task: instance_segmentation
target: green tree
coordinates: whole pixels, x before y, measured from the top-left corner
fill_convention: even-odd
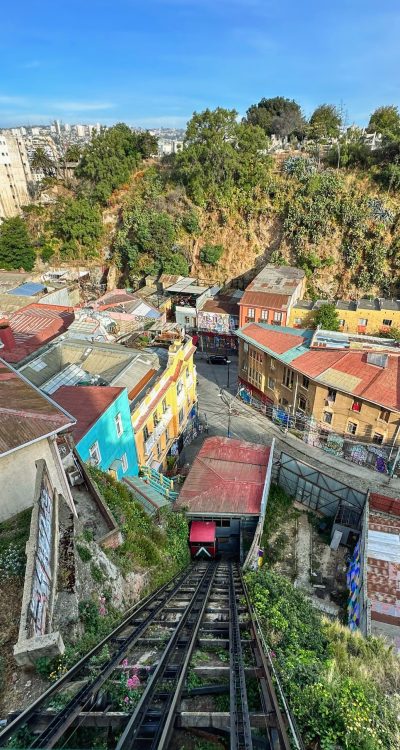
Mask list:
[[[314,321],[315,325],[320,327],[325,330],[338,331],[340,326],[339,325],[339,317],[334,304],[328,303],[323,303],[314,315]]]
[[[102,236],[103,230],[100,211],[85,198],[61,200],[55,208],[51,226],[54,234],[62,241],[61,253],[68,257],[88,257],[96,254],[99,240]]]
[[[322,104],[316,108],[311,116],[309,124],[310,135],[313,139],[318,140],[330,138],[334,138],[339,136],[342,123],[342,117],[337,107],[327,104]]]
[[[19,217],[12,217],[14,218],[5,219],[0,226],[0,267],[7,270],[22,268],[27,271],[32,271],[35,261],[35,253],[30,239],[25,221]]]
[[[120,123],[96,135],[84,149],[80,163],[76,171],[76,176],[89,183],[94,198],[104,205],[113,191],[128,181],[132,170],[137,166],[141,156],[138,147],[138,137],[127,125]]]
[[[31,166],[33,170],[42,171],[46,177],[51,177],[55,176],[57,170],[56,165],[52,158],[48,156],[45,150],[41,147],[37,147],[33,153],[31,161]]]
[[[380,107],[373,112],[370,118],[367,130],[370,132],[376,132],[381,134],[386,139],[393,141],[400,138],[400,114],[397,106],[391,105]]]
[[[157,138],[148,131],[143,131],[145,132],[136,133],[136,146],[137,150],[141,155],[145,159],[158,154],[158,142]]]
[[[223,205],[233,204],[238,194],[266,188],[269,173],[270,159],[267,154],[268,142],[264,132],[258,127],[237,123],[237,111],[218,108],[212,111],[208,109],[201,113],[195,113],[187,126],[184,149],[174,157],[173,178],[186,187],[188,193],[195,203],[203,206],[215,203]]]
[[[200,251],[199,255],[201,262],[205,264],[216,265],[222,256],[224,251],[223,245],[204,245]]]
[[[293,135],[300,136],[304,135],[306,123],[299,104],[293,100],[282,97],[267,98],[262,98],[258,104],[253,105],[247,110],[245,122],[261,127],[268,136],[275,135],[281,137],[285,137]]]
[[[67,147],[64,156],[64,162],[79,162],[82,155],[82,147],[78,144],[72,144]]]

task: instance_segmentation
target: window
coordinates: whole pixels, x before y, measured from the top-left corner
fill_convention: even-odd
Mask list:
[[[168,443],[170,439],[169,428],[167,427],[165,431],[165,434],[166,444]]]
[[[362,405],[361,401],[355,399],[354,401],[353,399],[352,410],[356,412],[360,412],[361,410]]]
[[[373,435],[372,442],[376,444],[381,445],[382,444],[384,440],[384,436],[382,433],[376,432]]]
[[[280,325],[282,320],[282,312],[276,312],[275,310],[273,317],[273,323],[276,324]]]
[[[392,320],[386,319],[383,320],[383,325],[386,326],[390,327],[392,324]]]
[[[186,379],[188,379],[190,375],[190,372],[188,367],[185,372],[186,374]]]
[[[327,400],[333,403],[335,403],[337,394],[336,390],[330,388],[328,391]]]
[[[303,376],[302,381],[302,386],[304,389],[308,389],[309,388],[310,380],[305,376]]]
[[[89,448],[89,453],[92,460],[97,467],[101,462],[101,455],[99,445],[97,441]]]
[[[386,410],[381,410],[379,415],[379,419],[386,422],[389,422],[390,416],[390,411]]]
[[[357,431],[358,424],[354,422],[350,421],[349,421],[347,425],[347,433],[352,434],[350,435],[355,435]]]
[[[159,441],[156,446],[157,454],[158,458],[160,458],[162,450],[161,451],[161,446]]]
[[[288,406],[289,403],[287,399],[285,398],[280,398],[279,401],[280,405],[284,406],[284,407]]]
[[[339,319],[339,323],[338,321],[339,327],[344,327],[345,325],[345,319]]]
[[[247,316],[246,318],[247,322],[251,322],[255,320],[255,312],[254,308],[248,308]]]
[[[268,379],[268,388],[274,390],[275,388],[275,379],[274,379],[270,377]]]
[[[294,321],[295,325],[301,325],[302,323],[302,318],[300,317],[295,317]]]
[[[165,398],[164,398],[162,402],[162,410],[165,415],[166,412],[168,407],[167,406],[167,402]]]
[[[275,362],[271,357],[270,364],[270,368],[271,370],[275,370]]]
[[[119,438],[123,433],[123,427],[122,418],[120,413],[118,413],[115,417],[115,423],[117,435]]]
[[[128,461],[126,453],[124,453],[121,459],[122,470],[124,474],[126,472],[128,468]]]
[[[150,436],[150,434],[147,426],[145,425],[143,429],[143,433],[144,441],[147,441]]]
[[[291,390],[293,386],[294,374],[293,370],[289,369],[291,368],[284,368],[283,381],[283,385]]]
[[[323,414],[323,421],[328,424],[332,424],[333,418],[333,414],[332,412],[324,411]]]
[[[179,396],[183,388],[183,385],[181,380],[178,380],[177,385],[177,395]]]
[[[298,406],[299,410],[305,412],[307,407],[307,401],[305,397],[301,396],[299,398]]]
[[[153,415],[153,423],[155,429],[159,423],[160,420],[158,416],[157,412],[154,412]]]
[[[368,319],[363,318],[359,318],[358,321],[358,326],[367,326],[368,320]]]
[[[184,410],[182,407],[179,411],[179,423],[181,424],[183,422],[184,416]]]
[[[268,319],[268,317],[269,311],[264,309],[262,310],[261,311],[260,320],[265,321],[269,320]]]

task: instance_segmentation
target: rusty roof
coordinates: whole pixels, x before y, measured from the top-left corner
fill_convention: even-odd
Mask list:
[[[120,387],[104,386],[76,386],[62,386],[52,394],[52,398],[63,408],[73,415],[77,421],[73,431],[73,438],[77,444],[81,439],[123,391],[125,390]]]
[[[291,296],[291,294],[283,294],[271,293],[270,291],[266,290],[253,291],[249,286],[238,303],[241,306],[251,306],[275,309],[276,310],[286,310]]]
[[[231,316],[239,316],[238,302],[231,297],[226,297],[220,296],[213,299],[208,299],[202,307],[199,312],[205,312],[221,314],[227,314]]]
[[[2,349],[2,358],[11,363],[18,363],[48,342],[65,331],[74,320],[74,311],[72,307],[61,306],[33,303],[9,315],[9,322],[15,341],[15,345],[8,349]]]
[[[58,432],[74,424],[74,418],[54,403],[26,380],[3,360],[0,358],[0,454],[7,454],[31,443]]]
[[[270,448],[263,445],[220,437],[213,437],[205,440],[191,468],[178,498],[178,506],[188,508],[189,513],[217,514],[259,515],[265,478],[270,456]]]

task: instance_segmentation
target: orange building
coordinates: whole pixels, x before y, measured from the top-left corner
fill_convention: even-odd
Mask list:
[[[295,267],[267,265],[263,269],[248,286],[239,302],[240,315],[239,320],[240,328],[247,323],[256,322],[268,323],[274,325],[283,326],[287,325],[292,306],[305,295],[306,277],[304,271]]]

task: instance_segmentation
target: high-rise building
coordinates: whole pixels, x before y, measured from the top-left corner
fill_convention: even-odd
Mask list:
[[[11,130],[0,131],[0,220],[14,216],[19,214],[21,207],[27,204],[30,200],[28,186],[32,179],[32,175],[24,142],[21,135],[14,135]]]

